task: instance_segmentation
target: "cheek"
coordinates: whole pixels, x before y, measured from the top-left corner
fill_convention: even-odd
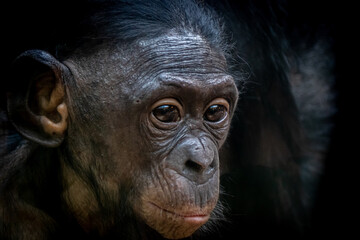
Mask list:
[[[182,238],[187,237],[194,233],[199,227],[206,223],[217,202],[219,193],[219,176],[217,171],[209,181],[204,184],[198,185],[190,181],[172,170],[168,169],[154,168],[154,170],[146,177],[141,180],[145,183],[141,192],[133,203],[134,210],[145,223],[157,231],[166,238]]]
[[[127,115],[115,114],[109,115],[104,114],[101,120],[96,124],[89,121],[85,118],[70,125],[68,135],[69,146],[73,151],[74,158],[76,158],[78,163],[82,165],[84,169],[90,169],[99,180],[100,183],[111,185],[111,188],[117,189],[121,185],[133,185],[132,181],[137,179],[137,175],[143,171],[144,163],[142,138],[137,135],[137,126],[133,124],[134,120],[129,120]]]

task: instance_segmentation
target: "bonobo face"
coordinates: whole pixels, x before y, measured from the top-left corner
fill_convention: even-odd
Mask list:
[[[150,41],[139,42],[129,50],[108,51],[110,57],[100,52],[100,56],[106,56],[107,60],[97,65],[96,61],[75,59],[66,62],[77,79],[84,82],[82,88],[96,96],[96,101],[82,97],[69,87],[68,92],[76,99],[96,103],[97,111],[103,112],[100,117],[104,123],[97,131],[89,132],[87,136],[78,136],[77,141],[70,144],[79,144],[79,138],[88,138],[95,146],[101,146],[101,161],[106,163],[107,171],[97,170],[95,174],[100,175],[105,188],[110,189],[115,193],[118,189],[125,188],[129,189],[128,198],[132,208],[139,219],[167,238],[181,238],[189,236],[201,226],[207,222],[217,203],[219,192],[219,160],[218,151],[224,142],[228,132],[238,93],[232,77],[226,73],[226,62],[223,55],[208,45],[201,37],[189,34],[185,35],[170,34]],[[94,117],[84,116],[80,128],[95,129],[91,122]],[[72,134],[76,135],[79,130],[69,127],[69,142]],[[97,68],[102,65],[107,67]]]

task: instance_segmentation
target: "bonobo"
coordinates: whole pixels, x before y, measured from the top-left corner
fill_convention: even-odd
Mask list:
[[[240,204],[245,216],[256,219],[264,202],[270,204],[264,215],[287,221],[292,216],[295,222],[302,218],[308,195],[300,183],[307,165],[299,161],[311,155],[304,151],[307,139],[303,131],[295,102],[296,92],[289,83],[285,61],[278,41],[273,41],[270,28],[261,27],[269,40],[248,26],[251,10],[238,12],[240,28],[225,16],[227,5],[214,1],[172,0],[140,1],[93,1],[82,2],[85,6],[59,28],[55,26],[43,48],[40,43],[18,55],[12,64],[6,86],[6,111],[1,111],[0,212],[0,239],[65,239],[69,237],[92,239],[177,239],[189,237],[200,237],[220,226],[217,221],[226,219],[225,207],[231,213],[232,201]],[[220,169],[231,175],[233,165],[239,169],[231,178],[224,177],[224,187],[220,189]],[[220,199],[222,191],[229,192],[236,186],[240,188],[233,192],[233,199]],[[236,123],[230,127],[233,115]],[[267,184],[259,184],[261,178]]]

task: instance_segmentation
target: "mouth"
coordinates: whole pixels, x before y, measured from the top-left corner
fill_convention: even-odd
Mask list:
[[[166,209],[163,208],[152,202],[149,202],[150,205],[154,208],[161,211],[164,214],[172,215],[174,217],[178,219],[180,219],[185,223],[193,225],[202,225],[206,223],[209,220],[210,214],[205,214],[200,211],[196,211],[196,210],[193,211],[177,212]]]

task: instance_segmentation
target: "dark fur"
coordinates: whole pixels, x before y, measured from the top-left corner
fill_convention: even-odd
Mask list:
[[[233,126],[222,156],[228,170],[222,177],[223,192],[222,203],[228,210],[226,216],[231,225],[215,223],[219,238],[228,236],[221,229],[229,231],[229,237],[238,228],[244,228],[244,232],[250,233],[259,227],[274,232],[285,226],[294,229],[306,229],[318,177],[321,172],[322,159],[327,147],[328,119],[333,112],[331,91],[332,77],[331,45],[323,38],[316,36],[310,39],[323,40],[325,44],[310,41],[308,46],[288,41],[296,39],[296,27],[287,25],[286,6],[282,0],[275,4],[249,1],[234,3],[230,1],[201,1],[195,4],[192,0],[176,1],[93,1],[81,1],[77,3],[81,8],[68,9],[62,1],[53,17],[52,29],[56,30],[48,33],[35,29],[35,38],[26,43],[20,43],[14,51],[8,53],[8,58],[13,58],[26,48],[37,48],[46,50],[62,61],[80,49],[82,53],[91,52],[91,47],[118,42],[128,43],[135,40],[152,38],[174,28],[180,31],[191,30],[203,36],[213,47],[226,53],[232,74],[236,76],[241,94]],[[56,150],[40,147],[21,137],[11,125],[5,112],[6,104],[2,104],[0,123],[0,194],[9,204],[0,217],[0,236],[21,237],[21,229],[16,229],[16,223],[20,218],[11,215],[11,208],[23,208],[31,213],[32,208],[16,203],[17,196],[11,196],[12,191],[31,186],[27,191],[34,191],[41,197],[34,200],[33,205],[43,211],[37,217],[46,224],[42,227],[54,229],[54,236],[64,237],[72,234],[82,236],[76,225],[67,221],[67,213],[61,212],[61,185],[57,176]],[[144,226],[132,226],[132,221],[119,219],[124,229],[114,229],[113,233],[130,238],[134,230]],[[70,163],[90,184],[92,190],[100,196],[96,181],[91,182],[91,172],[77,168],[76,163]],[[18,85],[14,82],[4,82],[4,89],[10,90]],[[322,66],[309,62],[317,60],[330,63]],[[207,229],[197,235],[213,232],[210,224]],[[35,17],[33,28],[44,19]],[[31,16],[39,16],[34,5],[35,14],[23,15],[25,19]],[[21,32],[14,36],[22,37]],[[325,103],[318,108],[319,102]],[[321,96],[315,97],[321,90]],[[123,212],[130,210],[124,207]],[[223,220],[222,213],[218,217]]]

